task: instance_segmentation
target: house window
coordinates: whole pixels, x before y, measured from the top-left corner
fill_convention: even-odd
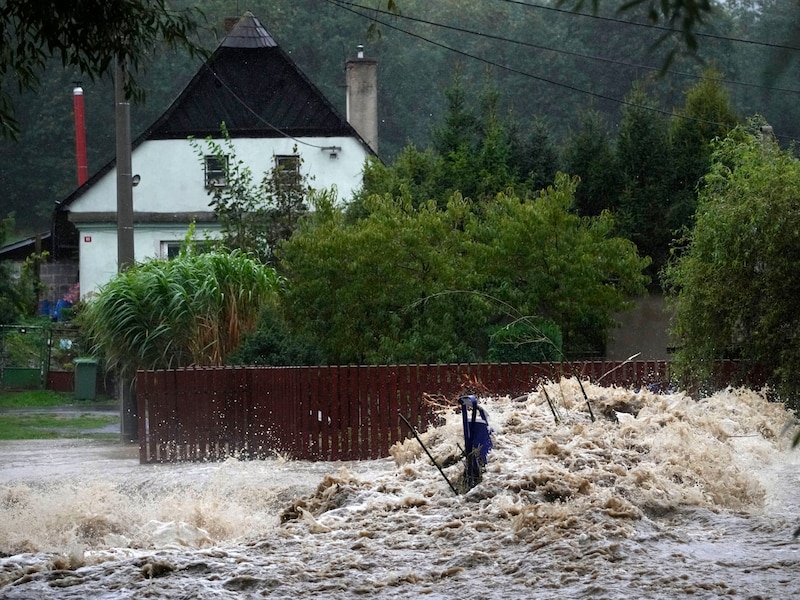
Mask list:
[[[274,176],[277,181],[288,186],[295,186],[299,185],[301,181],[300,172],[300,165],[301,163],[299,155],[275,155],[275,169]]]
[[[162,258],[173,259],[179,255],[182,242],[161,242],[161,254]]]
[[[181,249],[186,242],[184,241],[161,241],[161,257],[171,260],[179,256]],[[196,240],[191,243],[193,243],[195,253],[201,253],[209,251],[213,249],[213,243],[208,240]]]
[[[228,156],[221,157],[214,155],[207,155],[204,157],[205,171],[205,186],[208,188],[225,187],[227,184],[226,174],[228,165]]]

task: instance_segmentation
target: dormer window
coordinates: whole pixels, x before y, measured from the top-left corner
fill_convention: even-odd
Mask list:
[[[205,184],[206,188],[219,188],[227,186],[227,180],[226,175],[228,164],[228,156],[221,157],[214,155],[207,155],[204,157],[205,171]]]

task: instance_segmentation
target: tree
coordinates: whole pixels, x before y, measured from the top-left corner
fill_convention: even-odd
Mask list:
[[[662,42],[676,34],[686,49],[693,52],[697,50],[698,46],[696,31],[715,10],[716,4],[707,0],[620,0],[618,10],[624,13],[643,12],[652,24],[663,24],[668,28],[676,24],[679,26],[671,31],[666,31],[657,41]],[[575,10],[581,10],[587,0],[559,0],[563,3],[571,4]],[[600,0],[590,0],[596,13],[600,5]]]
[[[129,68],[135,71],[143,67],[156,43],[160,41],[172,47],[182,47],[194,52],[201,52],[200,47],[190,40],[197,28],[198,11],[192,8],[177,12],[167,7],[166,0],[88,0],[42,4],[20,0],[7,0],[0,9],[0,32],[3,51],[0,55],[0,137],[17,137],[19,130],[14,115],[13,99],[6,87],[11,79],[19,90],[36,90],[50,57],[58,57],[63,65],[93,79],[112,73],[117,59],[126,59]],[[141,92],[131,78],[126,87],[130,96]]]
[[[657,25],[664,24],[666,30],[658,42],[662,42],[675,35],[679,37],[681,44],[690,51],[695,52],[698,47],[696,31],[712,15],[720,10],[718,5],[708,0],[618,0],[618,11],[626,14],[637,12],[643,13],[650,22]],[[594,14],[598,12],[601,5],[599,0],[558,0],[557,4],[570,6],[574,12],[581,11],[587,4],[591,4]],[[387,11],[398,14],[402,12],[403,2],[396,0],[386,0]],[[668,29],[677,23],[677,28],[670,30]]]
[[[634,245],[613,235],[613,221],[609,213],[593,219],[583,219],[570,212],[577,181],[559,174],[554,185],[530,199],[504,193],[478,206],[455,192],[443,210],[433,201],[416,205],[406,196],[370,196],[365,203],[366,216],[348,223],[341,209],[327,203],[316,205],[317,210],[304,219],[293,237],[279,246],[280,268],[288,283],[281,299],[296,331],[316,340],[329,362],[444,362],[486,359],[490,336],[514,320],[563,332],[566,355],[601,350],[609,328],[613,326],[612,313],[627,306],[628,294],[642,293],[645,280],[642,271],[648,261],[637,256]]]
[[[497,113],[506,123],[512,114],[524,142],[531,122],[546,118],[548,135],[554,140],[564,139],[569,128],[577,128],[576,117],[590,100],[610,123],[616,123],[619,105],[600,98],[622,99],[646,67],[658,68],[668,47],[652,50],[653,30],[625,25],[632,13],[614,14],[619,2],[603,2],[598,13],[616,20],[577,18],[571,14],[526,6],[520,3],[455,0],[437,3],[397,1],[410,18],[381,19],[435,41],[409,44],[407,33],[384,27],[381,38],[368,40],[367,55],[380,58],[381,158],[390,162],[410,143],[423,150],[431,146],[431,125],[445,118],[447,104],[444,93],[452,81],[453,52],[437,44],[442,42],[459,51],[468,108],[478,107],[472,91],[479,92],[485,77],[485,63],[464,54],[485,58],[514,70],[494,67],[494,76],[499,95]],[[5,208],[17,212],[16,228],[26,235],[47,229],[54,202],[70,194],[75,188],[74,139],[70,92],[74,81],[82,79],[87,105],[87,134],[90,172],[114,158],[113,88],[107,78],[92,81],[54,57],[36,92],[16,95],[13,80],[4,89],[10,93],[22,131],[19,145],[0,140],[0,174]],[[755,44],[707,43],[701,38],[698,53],[706,64],[718,64],[730,80],[769,86],[730,86],[731,98],[744,114],[764,114],[781,139],[800,138],[800,122],[793,78],[797,58],[786,57],[774,63],[786,68],[779,79],[761,79],[766,64],[779,52],[774,44],[787,44],[787,30],[800,3],[783,0],[748,2],[758,10],[744,10],[732,20],[727,16],[747,3],[716,3],[703,32],[769,42],[769,46]],[[355,40],[364,38],[364,17],[335,4],[316,0],[272,0],[251,5],[270,32],[307,75],[343,113],[345,101],[341,88],[343,52],[319,52],[319,39],[349,55]],[[132,106],[131,127],[134,138],[164,112],[198,68],[198,61],[183,51],[158,53],[145,71],[136,75],[137,85],[147,90],[147,102]],[[206,47],[212,50],[220,40],[219,28],[233,4],[219,0],[205,0],[200,4],[210,26],[197,31]],[[683,74],[672,73],[658,80],[659,101],[665,107],[682,106]],[[412,21],[416,17],[482,33],[473,36]],[[697,60],[679,54],[674,72],[695,72]],[[597,39],[603,39],[603,56],[629,64],[595,60]],[[188,0],[169,0],[172,8],[199,4]],[[552,173],[539,184],[531,184],[533,190],[552,183]],[[592,101],[583,91],[596,95]],[[592,9],[586,1],[583,12]]]
[[[229,249],[239,249],[258,258],[267,265],[273,261],[273,250],[281,240],[289,238],[294,230],[300,217],[307,212],[306,198],[311,191],[307,176],[301,172],[302,161],[290,166],[276,165],[257,182],[250,167],[237,157],[234,145],[226,126],[222,122],[221,127],[222,142],[218,142],[209,136],[202,144],[191,138],[190,143],[205,166],[206,156],[212,156],[223,173],[224,185],[208,187],[207,192],[212,198],[210,203],[221,225],[223,246]]]
[[[543,189],[552,183],[556,174],[559,170],[559,153],[554,145],[549,126],[544,119],[537,118],[523,125],[513,120],[508,127],[508,135],[510,147],[509,154],[509,168],[515,180],[522,183],[525,188],[532,191]]]
[[[445,95],[447,110],[442,123],[434,127],[432,133],[432,147],[437,154],[446,157],[459,151],[463,148],[474,149],[479,135],[480,125],[478,120],[469,106],[461,65],[456,65],[453,74],[451,85],[445,91]]]
[[[0,263],[0,325],[12,323],[16,320],[19,314],[19,295],[13,280],[11,270],[11,265],[4,261]],[[13,218],[0,219],[0,247],[4,244],[7,236],[13,225]]]
[[[708,376],[713,359],[738,358],[772,367],[779,390],[787,400],[795,398],[800,390],[800,316],[797,311],[800,282],[796,267],[800,256],[800,201],[796,192],[800,187],[800,161],[791,153],[760,137],[755,120],[747,127],[736,127],[729,136],[713,145],[712,163],[699,196],[695,225],[666,270],[669,298],[675,310],[674,333],[680,345],[674,360],[681,373],[696,378]]]
[[[620,234],[635,243],[640,253],[652,259],[649,273],[653,280],[666,261],[673,236],[671,231],[665,225],[670,206],[668,187],[671,172],[668,120],[648,108],[654,102],[647,93],[643,83],[638,83],[628,97],[619,128],[617,140],[617,161],[623,176],[622,188],[617,207]]]
[[[352,222],[346,220],[343,210],[324,197],[315,198],[315,210],[303,220],[295,234],[278,248],[281,272],[288,282],[282,297],[284,309],[292,327],[300,336],[315,340],[328,363],[362,363],[463,361],[474,359],[469,338],[477,329],[473,298],[444,294],[449,290],[471,289],[472,268],[466,263],[464,222],[472,218],[470,202],[455,194],[443,211],[432,201],[415,206],[409,198],[373,195],[365,201],[366,216]]]
[[[38,263],[46,253],[38,254],[33,253],[24,262],[15,276],[11,262],[4,261],[0,262],[0,325],[12,323],[26,317],[33,316],[37,308],[37,286],[41,285],[38,279]],[[0,247],[3,245],[14,224],[14,217],[12,213],[5,219],[0,219]]]
[[[703,79],[687,91],[684,107],[673,117],[670,130],[673,176],[667,227],[672,231],[677,231],[686,226],[690,226],[696,206],[697,198],[697,186],[709,168],[712,141],[717,138],[724,138],[730,130],[738,124],[739,118],[730,101],[726,91],[720,82],[721,74],[713,69],[709,69],[704,72]]]
[[[415,207],[433,200],[443,210],[454,193],[479,202],[490,201],[498,193],[513,188],[524,196],[526,190],[535,191],[550,184],[558,169],[558,156],[544,122],[538,119],[526,124],[527,131],[516,121],[498,114],[499,91],[487,80],[480,95],[479,113],[468,104],[469,93],[462,80],[460,70],[456,69],[451,87],[446,90],[447,110],[441,124],[433,128],[432,148],[422,151],[411,145],[407,146],[390,167],[376,160],[368,163],[364,175],[364,185],[356,197],[351,214],[363,215],[362,204],[370,195],[407,196]]]
[[[104,357],[109,368],[117,368],[129,377],[136,369],[172,368],[193,365],[223,365],[229,353],[239,345],[242,335],[254,329],[261,310],[273,300],[281,281],[274,270],[261,264],[238,251],[194,254],[187,247],[180,256],[171,260],[154,260],[131,267],[104,286],[95,298],[88,302],[80,318],[96,352]]]
[[[443,126],[434,130],[433,147],[440,155],[447,196],[456,190],[467,197],[482,201],[489,200],[502,191],[513,188],[524,194],[524,190],[536,191],[550,184],[558,169],[558,154],[554,148],[548,127],[542,119],[536,118],[526,122],[524,129],[518,120],[499,113],[500,90],[487,77],[480,97],[480,111],[476,114],[465,108],[466,90],[458,76],[448,93],[448,111]]]
[[[650,260],[639,257],[631,241],[614,236],[615,223],[609,211],[593,218],[579,217],[572,212],[578,180],[560,172],[552,186],[540,191],[537,197],[526,200],[502,194],[486,206],[486,217],[472,230],[473,267],[483,274],[486,292],[513,307],[522,315],[531,315],[554,322],[561,329],[566,354],[570,356],[603,353],[608,333],[614,325],[612,313],[629,307],[629,296],[643,293],[647,278],[642,274]]]
[[[354,197],[351,214],[364,215],[363,205],[368,197],[372,195],[408,196],[415,206],[433,199],[443,208],[446,202],[442,171],[442,158],[431,149],[421,151],[412,145],[407,145],[390,166],[374,157],[366,162],[363,174],[363,185]]]
[[[321,364],[324,358],[320,350],[312,340],[297,335],[289,326],[279,306],[268,306],[262,312],[255,330],[243,336],[241,343],[227,358],[227,364],[234,365],[260,365],[281,366],[314,365]]]
[[[575,208],[580,216],[596,216],[601,214],[603,210],[615,210],[619,201],[622,184],[615,148],[601,114],[595,111],[587,111],[581,115],[579,127],[568,136],[563,151],[564,171],[580,178],[580,183],[575,193]]]

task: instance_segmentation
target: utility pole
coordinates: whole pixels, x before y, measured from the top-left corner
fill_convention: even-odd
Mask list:
[[[117,194],[117,230],[118,272],[121,273],[134,264],[133,197],[130,121],[130,104],[125,92],[125,85],[127,81],[126,57],[118,56],[116,61],[115,76],[115,110],[116,144]],[[120,403],[120,435],[122,443],[138,440],[138,423],[133,382],[117,374],[117,392]]]
[[[127,70],[124,58],[118,57],[116,64],[115,85],[116,160],[117,178],[117,224],[118,246],[118,272],[122,272],[134,263],[134,245],[133,226],[131,144],[130,123],[130,103],[125,94],[125,84],[127,80]]]

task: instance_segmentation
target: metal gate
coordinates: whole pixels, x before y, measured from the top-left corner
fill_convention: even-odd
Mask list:
[[[0,389],[36,389],[49,388],[61,391],[71,390],[76,358],[85,354],[83,341],[77,326],[64,323],[46,323],[42,325],[0,325]]]
[[[38,389],[43,388],[46,380],[47,372],[48,351],[50,340],[50,333],[49,328],[41,326],[17,325],[1,325],[0,330],[0,389]]]

